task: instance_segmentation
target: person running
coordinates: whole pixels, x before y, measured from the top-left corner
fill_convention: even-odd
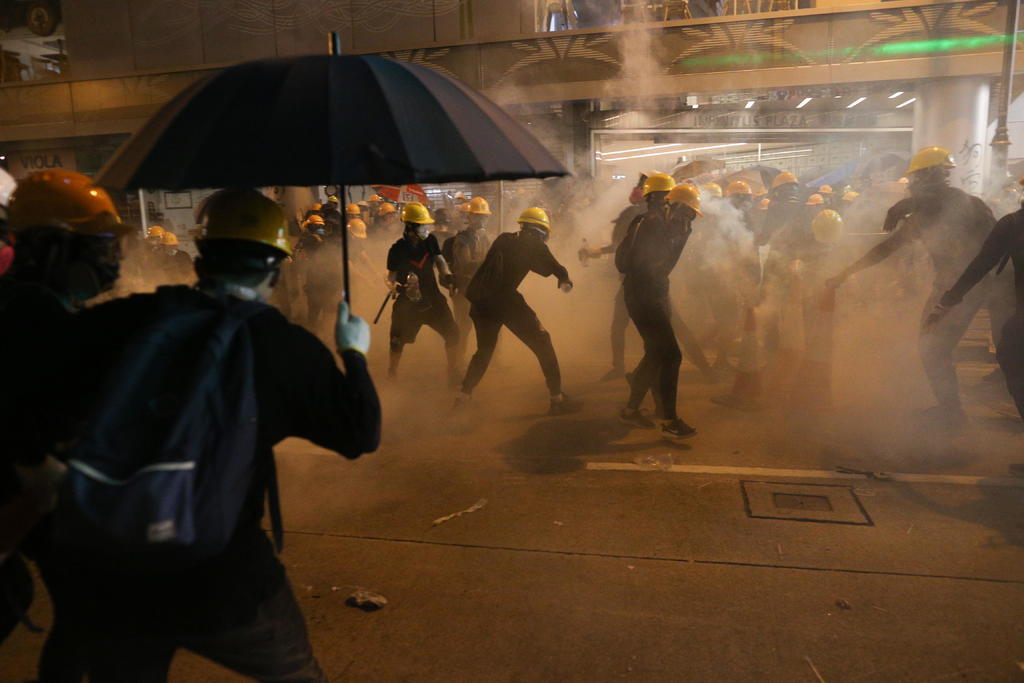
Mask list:
[[[456,398],[455,408],[464,406],[483,377],[493,355],[500,329],[504,325],[533,352],[539,361],[550,396],[549,415],[561,415],[578,411],[582,406],[582,402],[569,398],[562,390],[559,363],[549,334],[517,288],[530,271],[543,277],[556,276],[558,288],[567,293],[572,290],[573,284],[565,267],[557,261],[546,244],[551,232],[550,220],[544,208],[532,207],[523,211],[518,220],[520,230],[516,233],[502,233],[497,237],[466,290],[467,297],[471,304],[470,315],[476,330],[477,349],[470,362],[462,384],[462,394]]]
[[[899,201],[889,209],[884,230],[892,235],[871,249],[860,259],[828,281],[830,287],[836,288],[852,275],[879,263],[903,247],[914,242],[920,242],[928,252],[934,269],[934,284],[924,311],[926,316],[954,284],[981,247],[996,220],[982,200],[949,184],[950,170],[956,166],[949,150],[939,147],[927,147],[914,154],[908,170],[910,196]],[[925,372],[938,405],[923,411],[921,416],[949,428],[961,428],[967,420],[962,404],[952,354],[976,314],[989,297],[988,285],[972,290],[955,309],[931,326],[923,327],[920,339],[920,353]]]
[[[452,276],[435,237],[429,233],[433,221],[427,208],[420,202],[411,202],[403,207],[401,218],[404,225],[404,236],[392,245],[387,256],[388,283],[394,293],[395,301],[392,312],[388,377],[396,378],[404,345],[414,342],[421,327],[426,324],[444,338],[449,382],[454,386],[457,382],[457,348],[460,333],[446,299],[439,288],[434,268],[439,272],[442,286],[452,286]]]
[[[655,424],[640,412],[640,406],[648,391],[655,390],[662,423],[661,432],[668,436],[682,438],[693,436],[697,431],[678,417],[676,406],[679,369],[682,357],[671,323],[671,305],[669,299],[669,275],[676,265],[692,231],[692,220],[701,215],[699,193],[692,185],[682,185],[676,190],[672,177],[666,174],[654,174],[645,181],[643,192],[647,205],[647,212],[632,222],[615,255],[616,268],[624,275],[623,285],[625,302],[631,319],[642,337],[645,353],[630,380],[630,397],[619,415],[623,421],[642,428],[654,428]]]

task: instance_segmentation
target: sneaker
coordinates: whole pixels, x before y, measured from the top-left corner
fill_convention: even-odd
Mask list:
[[[662,424],[661,430],[663,435],[672,438],[687,438],[695,435],[698,431],[686,423],[679,418],[676,418]]]
[[[647,429],[655,429],[655,423],[647,417],[638,409],[623,408],[620,412],[619,417],[622,422],[638,428]]]
[[[622,368],[613,367],[601,377],[600,381],[605,382],[612,381],[626,376],[626,374]]]
[[[553,397],[550,404],[549,415],[555,416],[558,415],[565,415],[577,412],[581,410],[583,405],[582,401],[570,398],[563,393],[557,398]]]

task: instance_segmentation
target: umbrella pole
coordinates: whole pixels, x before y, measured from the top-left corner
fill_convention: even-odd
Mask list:
[[[352,303],[350,287],[349,250],[347,224],[343,213],[342,224],[340,227],[343,263],[343,297],[350,307]],[[339,32],[334,31],[329,33],[329,48],[330,54],[336,56],[341,55],[341,40]],[[345,185],[341,185],[338,189],[342,202],[347,198]]]

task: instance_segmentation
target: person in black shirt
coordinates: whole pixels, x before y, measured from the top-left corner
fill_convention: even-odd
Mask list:
[[[457,381],[457,354],[459,331],[446,299],[439,289],[434,267],[439,271],[442,286],[452,286],[452,276],[436,239],[430,232],[429,226],[434,222],[425,206],[417,201],[404,205],[401,217],[405,227],[404,236],[393,244],[387,255],[388,281],[396,296],[392,312],[390,339],[389,378],[396,376],[404,345],[414,342],[421,327],[426,324],[444,337],[449,381],[453,386]]]
[[[922,243],[931,258],[935,280],[924,312],[928,314],[980,249],[995,221],[990,210],[981,199],[949,185],[949,174],[955,163],[949,151],[938,147],[928,147],[915,154],[908,171],[910,197],[899,201],[888,212],[885,229],[893,234],[827,283],[832,288],[838,287],[850,276],[883,260],[901,248],[916,241]],[[971,292],[960,306],[932,327],[921,327],[920,352],[924,369],[938,404],[922,412],[921,416],[943,427],[957,429],[966,424],[953,357],[953,352],[978,311],[989,297],[989,287],[987,283]]]
[[[466,296],[466,290],[474,275],[482,263],[491,245],[490,239],[486,231],[488,217],[491,213],[487,201],[482,197],[476,197],[469,202],[466,227],[458,232],[446,242],[442,242],[446,254],[450,254],[451,258],[450,266],[453,274],[455,289],[452,299],[456,321],[460,330],[460,341],[457,352],[459,363],[463,360],[471,326],[470,311],[471,305]]]
[[[16,250],[11,268],[0,281],[0,357],[6,358],[5,391],[0,394],[0,432],[5,436],[0,476],[10,479],[16,463],[24,474],[52,471],[59,476],[64,467],[51,456],[57,443],[72,436],[61,393],[56,389],[65,369],[62,360],[68,358],[68,340],[79,342],[72,329],[73,313],[114,285],[120,274],[121,240],[130,230],[120,219],[109,195],[85,176],[73,171],[54,170],[34,173],[21,181],[9,204],[9,222],[15,236]],[[22,534],[32,531],[18,548],[36,563],[54,605],[54,623],[47,638],[39,668],[40,680],[80,680],[82,664],[65,618],[68,589],[50,545],[48,514],[33,530],[29,524],[20,528]],[[6,481],[8,491],[31,490],[20,476],[20,482]],[[36,506],[40,516],[54,509],[52,501]],[[33,497],[42,502],[46,493]]]
[[[676,406],[679,369],[682,357],[671,323],[671,305],[669,301],[669,275],[676,265],[690,235],[692,220],[699,215],[699,194],[694,186],[680,185],[671,198],[680,200],[671,205],[666,201],[674,187],[674,180],[666,174],[654,174],[645,181],[644,192],[648,208],[645,214],[634,219],[615,253],[616,267],[624,275],[623,288],[627,310],[643,340],[645,354],[630,379],[630,397],[620,416],[624,422],[644,428],[654,428],[654,423],[639,412],[639,408],[648,391],[655,389],[657,403],[663,419],[662,434],[682,438],[696,434],[696,430],[678,417]]]
[[[347,303],[340,303],[334,338],[346,372],[339,371],[334,356],[311,332],[290,323],[273,307],[256,314],[246,324],[252,345],[254,381],[259,418],[254,471],[234,535],[222,553],[191,569],[159,573],[103,571],[71,562],[62,567],[66,581],[74,587],[71,614],[74,632],[86,653],[91,681],[165,681],[176,649],[186,648],[241,674],[260,680],[325,681],[309,642],[302,614],[288,584],[285,572],[261,526],[264,494],[274,475],[273,446],[286,437],[298,436],[352,459],[378,448],[380,429],[380,404],[365,361],[370,339],[368,324],[348,312]],[[66,389],[79,402],[77,415],[86,416],[105,375],[118,361],[119,351],[136,332],[159,319],[169,297],[186,310],[220,305],[217,298],[266,301],[277,281],[282,260],[290,253],[282,209],[256,191],[224,191],[209,201],[196,271],[200,279],[196,288],[181,286],[110,302],[82,312],[75,323],[75,372]]]
[[[342,217],[340,211],[340,206],[338,198],[332,195],[327,198],[320,211],[320,214],[324,220],[328,234],[336,234],[340,233],[342,222]]]
[[[1024,208],[1005,216],[998,221],[979,251],[951,288],[942,295],[936,308],[928,317],[925,325],[930,329],[936,327],[946,315],[963,301],[965,296],[996,267],[1000,273],[1011,260],[1014,270],[1016,312],[1004,324],[997,348],[997,359],[1004,375],[1009,392],[1013,398],[1022,421],[1024,421]]]
[[[462,386],[462,393],[456,400],[456,408],[465,405],[486,371],[493,354],[501,327],[505,326],[537,356],[550,394],[550,415],[567,414],[579,410],[582,404],[566,396],[562,391],[560,369],[550,336],[517,289],[527,274],[532,271],[544,277],[555,275],[559,287],[565,292],[570,292],[573,286],[566,269],[553,257],[546,243],[550,230],[550,221],[543,208],[533,207],[525,210],[519,217],[520,232],[499,234],[467,288],[466,295],[471,305],[470,315],[476,330],[477,349],[470,362]]]

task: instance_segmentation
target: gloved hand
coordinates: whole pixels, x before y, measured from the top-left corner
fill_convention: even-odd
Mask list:
[[[558,286],[563,292],[567,293],[571,292],[573,288],[573,284],[571,280],[565,280],[560,282]]]
[[[371,337],[369,325],[363,319],[358,316],[350,314],[349,306],[347,302],[343,300],[339,303],[335,334],[337,347],[339,352],[347,350],[355,350],[365,355],[369,352]]]

